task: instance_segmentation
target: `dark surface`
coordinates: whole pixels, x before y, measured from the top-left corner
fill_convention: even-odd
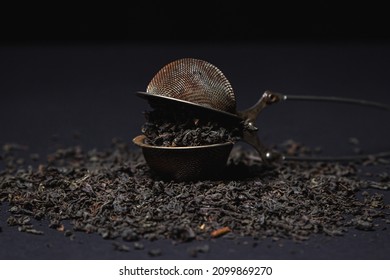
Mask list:
[[[365,99],[390,104],[388,76],[390,68],[390,45],[383,43],[328,43],[319,44],[288,44],[266,43],[208,44],[203,43],[183,44],[109,44],[4,46],[0,48],[0,89],[1,99],[0,122],[0,144],[14,142],[28,146],[31,153],[41,153],[41,158],[58,147],[80,144],[86,149],[108,147],[114,137],[130,140],[137,135],[144,120],[142,113],[147,107],[147,102],[135,96],[135,91],[143,91],[156,72],[166,64],[178,58],[191,57],[203,59],[219,67],[231,83],[235,92],[239,110],[254,104],[265,90],[269,89],[289,94],[300,94],[331,95]],[[220,239],[174,245],[169,241],[144,242],[145,249],[140,251],[134,250],[129,242],[130,252],[120,252],[114,249],[113,240],[104,240],[96,234],[76,233],[76,238],[72,241],[61,233],[48,228],[44,221],[36,226],[46,234],[38,236],[18,232],[16,228],[6,226],[7,208],[3,203],[0,214],[0,259],[137,259],[150,258],[148,250],[159,247],[162,252],[161,259],[190,259],[189,249],[209,243],[209,252],[198,254],[197,258],[216,259],[390,259],[390,238],[389,229],[370,231],[352,230],[343,237],[314,236],[309,240],[301,243],[285,240]],[[346,105],[299,103],[294,102],[275,105],[265,110],[258,121],[262,140],[268,145],[279,143],[291,138],[310,146],[322,146],[326,155],[338,155],[353,154],[353,147],[347,139],[357,137],[363,150],[367,152],[378,152],[390,148],[389,112]],[[370,172],[389,172],[389,165],[369,167]],[[386,202],[390,204],[390,192],[384,192]],[[76,133],[81,135],[79,139],[72,137]],[[58,140],[52,142],[53,134]]]
[[[311,3],[265,1],[251,3],[247,1],[238,2],[200,1],[185,5],[171,1],[132,1],[131,5],[127,3],[77,4],[50,3],[50,5],[35,3],[21,5],[11,2],[3,3],[0,20],[0,43],[13,44],[23,44],[27,42],[54,42],[58,43],[81,42],[132,42],[136,41],[151,42],[172,41],[201,42],[234,42],[238,40],[248,42],[261,42],[268,41],[287,42],[370,41],[390,41],[389,22],[386,5],[376,1],[348,4],[343,5],[333,1],[318,1]]]

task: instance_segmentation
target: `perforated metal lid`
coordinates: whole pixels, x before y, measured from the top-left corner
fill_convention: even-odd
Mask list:
[[[231,85],[223,73],[215,66],[205,61],[192,58],[184,58],[172,62],[164,66],[153,78],[147,87],[147,93],[183,100],[188,102],[226,112],[236,114],[236,102],[234,93]]]

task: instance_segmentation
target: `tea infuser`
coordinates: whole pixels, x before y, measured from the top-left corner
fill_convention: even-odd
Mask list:
[[[331,102],[353,104],[363,106],[367,106],[390,111],[390,105],[364,100],[340,97],[293,95],[286,95],[266,90],[255,105],[245,110],[240,111],[236,109],[235,95],[229,82],[222,72],[215,66],[203,60],[191,58],[183,58],[172,62],[163,67],[152,79],[145,92],[140,91],[135,94],[146,100],[152,108],[166,110],[187,110],[195,112],[200,116],[219,121],[237,127],[242,133],[241,140],[252,146],[258,153],[264,164],[269,165],[276,160],[311,161],[359,161],[374,157],[390,157],[390,151],[386,151],[375,154],[366,154],[336,157],[316,157],[283,155],[279,152],[271,150],[263,144],[257,134],[256,121],[260,114],[267,106],[283,101],[298,101]],[[140,135],[133,139],[134,143],[142,148],[145,159],[151,168],[159,174],[176,179],[197,179],[221,171],[225,166],[234,143],[225,143],[201,146],[181,147],[163,147],[144,144],[145,135]]]

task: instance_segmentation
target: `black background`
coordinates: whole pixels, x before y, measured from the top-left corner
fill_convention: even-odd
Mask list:
[[[168,62],[183,57],[195,57],[211,62],[223,71],[235,90],[239,110],[251,106],[267,88],[289,94],[310,94],[343,96],[389,103],[390,34],[385,7],[355,3],[344,8],[326,1],[316,1],[316,5],[283,4],[278,2],[250,4],[240,1],[231,5],[225,1],[172,4],[167,2],[133,2],[127,6],[108,4],[82,6],[78,3],[65,2],[54,5],[25,4],[12,7],[2,4],[0,22],[0,93],[1,99],[0,122],[0,144],[15,142],[29,146],[30,151],[44,155],[60,146],[80,144],[86,149],[107,147],[115,136],[129,141],[138,133],[143,120],[142,112],[147,105],[132,94],[136,91],[144,90],[155,73]],[[266,144],[278,143],[290,138],[315,146],[323,146],[325,153],[335,155],[347,154],[353,151],[347,138],[358,137],[364,150],[368,152],[376,152],[389,148],[388,112],[380,112],[347,106],[321,104],[313,106],[280,104],[264,112],[259,125],[262,138]],[[317,236],[307,242],[297,244],[291,241],[265,241],[223,239],[204,242],[210,245],[210,251],[199,258],[223,259],[389,259],[390,244],[388,230],[368,232],[352,230],[344,237]],[[147,250],[124,252],[113,251],[112,241],[103,240],[97,235],[76,234],[76,241],[71,241],[57,232],[49,230],[44,223],[41,227],[46,233],[42,236],[31,236],[6,226],[7,213],[4,204],[1,210],[0,259],[104,259],[149,258]],[[172,246],[169,241],[145,244],[147,248],[163,248],[162,258],[175,259],[189,258],[187,248],[198,244],[184,244]],[[374,172],[389,171],[389,166],[375,167]],[[82,136],[76,141],[72,135],[76,132]],[[51,141],[52,135],[57,135],[59,142]],[[389,203],[389,195],[385,191],[385,199]]]
[[[202,1],[177,3],[173,1],[131,1],[131,3],[123,4],[104,3],[100,4],[86,4],[67,2],[52,4],[2,4],[0,22],[1,27],[0,42],[7,44],[46,43],[60,43],[91,42],[95,43],[152,42],[156,43],[167,42],[235,42],[328,42],[333,41],[343,42],[360,41],[381,42],[389,40],[389,20],[386,7],[374,1],[341,5],[330,1],[316,1],[309,4],[296,1],[285,3],[274,1],[235,1],[231,3],[224,1]]]

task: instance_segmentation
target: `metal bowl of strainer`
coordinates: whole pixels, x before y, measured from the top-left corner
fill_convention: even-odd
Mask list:
[[[152,171],[162,178],[171,179],[178,181],[185,181],[215,178],[222,178],[227,161],[234,144],[230,142],[218,144],[214,144],[205,146],[177,147],[162,147],[149,145],[144,143],[145,135],[139,135],[133,139],[133,142],[141,148],[145,159]]]

